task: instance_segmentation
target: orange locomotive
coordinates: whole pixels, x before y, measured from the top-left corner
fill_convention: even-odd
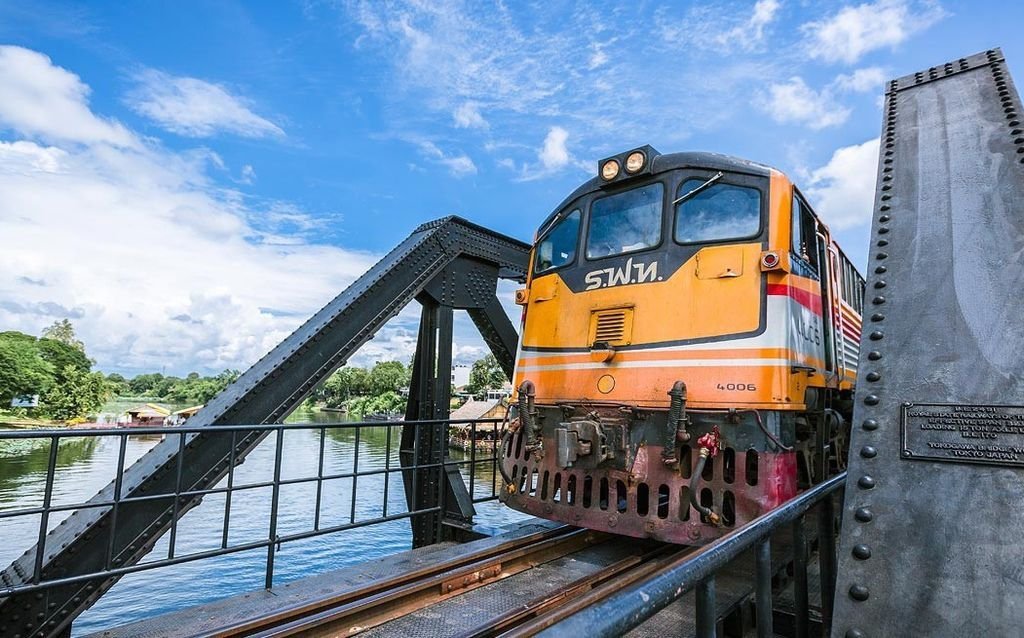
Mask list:
[[[863,280],[788,178],[767,166],[721,155],[702,153],[661,154],[648,146],[599,162],[599,176],[580,186],[541,226],[533,249],[531,275],[515,299],[524,309],[516,372],[518,415],[504,437],[499,459],[506,486],[501,497],[510,507],[546,518],[627,535],[690,544],[707,542],[769,510],[843,467],[860,340]]]

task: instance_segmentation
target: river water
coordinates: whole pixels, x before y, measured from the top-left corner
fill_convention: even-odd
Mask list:
[[[82,635],[181,608],[261,588],[264,582],[267,549],[259,549],[128,574],[75,622],[73,635]],[[411,548],[409,520],[402,519],[282,544],[276,553],[274,584],[278,586],[296,579]],[[52,499],[54,505],[84,502],[112,480],[117,467],[118,437],[82,438],[65,438],[60,445]],[[48,456],[48,442],[0,441],[0,511],[41,506],[44,491]],[[212,494],[178,522],[175,556],[220,548],[225,496]],[[235,545],[267,538],[272,491],[270,487],[236,492],[232,497],[228,544]],[[313,529],[316,483],[281,486],[277,530],[280,535]],[[318,430],[288,430],[282,449],[282,479],[315,476],[320,443]],[[360,429],[358,471],[385,468],[388,430],[391,434],[390,467],[399,467],[398,444],[401,427],[384,425]],[[0,567],[5,566],[35,543],[40,518],[28,516],[0,520]],[[320,527],[348,523],[352,515],[352,478],[324,481]],[[274,437],[268,437],[235,469],[235,486],[272,480],[275,449]],[[326,430],[324,474],[351,472],[355,454],[355,435],[353,430]],[[383,475],[359,476],[355,497],[355,521],[381,516],[385,490]],[[477,504],[477,521],[497,526],[516,521],[523,516],[493,502]],[[388,515],[407,511],[401,476],[393,472],[387,488]],[[126,451],[126,467],[159,442],[160,436],[129,436]],[[489,496],[495,478],[488,463],[474,472],[476,497]],[[337,422],[340,415],[307,411],[291,415],[290,422]],[[167,558],[169,537],[166,533],[144,561]],[[61,522],[60,513],[51,516],[50,528]],[[463,454],[452,449],[452,458],[460,461]]]

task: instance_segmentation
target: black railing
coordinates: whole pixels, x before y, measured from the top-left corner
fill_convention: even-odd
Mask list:
[[[771,536],[791,525],[793,539],[794,635],[798,638],[807,638],[811,622],[808,598],[808,561],[805,516],[810,508],[818,506],[818,554],[821,584],[821,635],[829,635],[833,594],[835,586],[835,512],[833,498],[845,485],[846,471],[816,486],[722,538],[668,565],[650,578],[622,590],[603,602],[588,608],[554,625],[539,635],[548,637],[584,635],[594,637],[615,637],[623,635],[688,592],[695,590],[695,615],[698,638],[715,637],[717,616],[715,588],[716,575],[744,552],[754,549],[756,568],[755,596],[757,613],[757,633],[760,638],[774,637],[771,550]]]
[[[20,540],[5,534],[4,543],[36,544],[33,571],[19,582],[0,582],[0,600],[13,595],[126,574],[263,548],[266,552],[265,588],[273,586],[275,553],[285,543],[443,511],[446,481],[437,481],[440,506],[410,510],[404,497],[399,505],[389,502],[389,496],[397,490],[404,494],[403,473],[412,480],[414,494],[425,470],[460,468],[473,504],[496,500],[498,485],[497,445],[502,421],[494,420],[375,421],[339,423],[301,423],[192,427],[184,426],[43,430],[0,430],[0,459],[17,455],[9,449],[13,441],[35,441],[39,444],[26,447],[41,452],[46,448],[45,481],[40,506],[5,508],[0,502],[0,528],[16,519],[39,518],[37,533]],[[109,541],[101,569],[60,577],[44,578],[47,537],[56,517],[101,508],[110,512]],[[54,486],[59,479],[59,459],[62,440],[81,439],[117,439],[117,458],[112,485],[112,498],[54,504]],[[163,501],[174,498],[166,556],[120,567],[114,553],[118,513],[130,505]],[[177,483],[173,492],[121,498],[128,445],[131,437],[152,437],[155,442],[177,438]],[[443,462],[401,465],[398,451],[401,427],[431,427],[445,423],[450,425],[465,424],[468,458],[459,460],[446,456]],[[182,469],[188,461],[187,443],[192,435],[230,435],[232,452],[226,477],[209,489],[187,490],[181,486]],[[182,554],[178,553],[179,507],[212,495],[223,495],[223,514],[218,548]],[[272,479],[236,483],[236,437],[253,432],[265,432],[274,445]],[[232,499],[241,493],[270,489],[270,512],[267,521],[247,521],[265,527],[267,533],[257,540],[231,542]],[[308,528],[279,533],[278,517],[282,487],[315,484],[313,511]],[[310,474],[282,477],[282,464],[289,432],[310,432],[318,438],[315,465],[310,461]],[[350,481],[350,500],[341,521],[326,525],[322,517],[326,485],[336,481]],[[341,445],[351,445],[351,456],[343,471],[331,471],[324,459],[327,441],[339,436]],[[357,509],[357,492],[379,490],[379,504],[368,508],[363,502]],[[377,452],[373,459],[360,458],[361,441],[368,446],[367,434],[372,432]],[[410,458],[420,458],[415,448]],[[478,447],[488,451],[478,454]],[[366,480],[375,479],[370,487]]]

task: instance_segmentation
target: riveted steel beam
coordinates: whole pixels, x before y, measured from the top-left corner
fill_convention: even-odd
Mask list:
[[[1024,168],[1024,114],[1001,52],[993,49],[891,81],[887,87],[868,270],[866,304],[849,467],[839,558],[832,636],[1018,636],[1024,611],[1024,572],[1020,540],[1024,530],[1024,339]]]

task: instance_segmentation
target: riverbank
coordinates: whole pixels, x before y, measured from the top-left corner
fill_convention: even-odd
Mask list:
[[[0,428],[17,429],[48,429],[69,427],[63,422],[44,419],[36,419],[28,417],[14,415],[0,411]]]

